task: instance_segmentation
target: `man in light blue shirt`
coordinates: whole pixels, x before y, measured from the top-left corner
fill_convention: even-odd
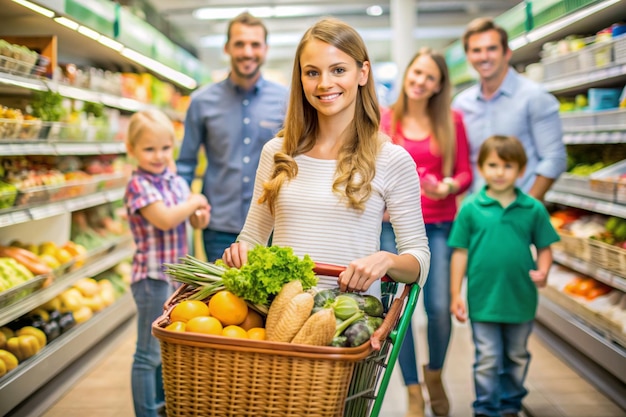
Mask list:
[[[517,183],[521,189],[541,201],[557,177],[566,170],[566,151],[562,139],[562,125],[558,114],[559,104],[555,97],[549,93],[540,85],[517,73],[509,64],[512,53],[508,46],[508,36],[505,30],[497,25],[489,18],[479,18],[471,21],[462,37],[467,58],[480,76],[479,83],[460,93],[453,101],[453,107],[463,112],[470,148],[470,158],[474,171],[474,181],[471,190],[475,191],[480,190],[484,183],[477,170],[477,157],[479,149],[484,140],[493,135],[515,136],[523,143],[528,159],[525,175]]]
[[[282,127],[287,103],[287,88],[263,78],[260,71],[267,53],[267,30],[263,22],[247,13],[243,13],[230,22],[224,51],[231,57],[231,71],[225,80],[207,86],[193,93],[186,117],[184,136],[177,164],[178,173],[189,182],[194,179],[199,150],[202,144],[208,163],[203,179],[203,191],[211,207],[211,218],[207,229],[203,231],[204,248],[209,262],[221,258],[224,250],[234,242],[242,228],[251,202],[256,172],[262,148]]]

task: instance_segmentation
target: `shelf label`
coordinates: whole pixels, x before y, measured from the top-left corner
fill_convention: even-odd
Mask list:
[[[56,154],[61,155],[75,155],[79,154],[86,155],[92,155],[98,153],[98,149],[96,144],[80,143],[56,143],[55,146]]]
[[[27,222],[31,220],[31,216],[29,214],[27,210],[22,210],[11,213],[12,224],[15,224]]]
[[[38,207],[34,207],[29,209],[30,214],[34,220],[50,217],[64,213],[65,209],[63,205],[59,203],[54,203]]]
[[[10,225],[14,224],[11,213],[7,213],[7,214],[0,215],[0,227],[10,226]]]

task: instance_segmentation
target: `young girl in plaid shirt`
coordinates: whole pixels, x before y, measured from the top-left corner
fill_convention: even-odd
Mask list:
[[[128,131],[127,152],[136,159],[137,167],[128,183],[124,199],[131,229],[136,246],[133,262],[131,288],[137,308],[137,342],[132,369],[132,385],[135,416],[140,417],[157,417],[158,401],[163,398],[161,375],[161,359],[159,342],[151,336],[151,323],[162,313],[163,305],[174,290],[174,285],[163,272],[162,263],[175,263],[188,252],[186,225],[187,219],[194,228],[205,228],[209,222],[210,206],[202,194],[191,194],[186,181],[172,171],[175,134],[171,120],[157,109],[137,112],[131,118]]]

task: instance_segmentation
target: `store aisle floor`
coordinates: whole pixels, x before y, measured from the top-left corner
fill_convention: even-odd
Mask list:
[[[626,413],[575,373],[545,347],[539,339],[533,336],[530,342],[530,347],[533,357],[526,385],[530,392],[525,402],[528,417],[625,417]],[[130,370],[135,339],[134,326],[128,326],[121,343],[114,348],[107,357],[90,371],[42,417],[134,417],[130,388]],[[456,323],[444,373],[452,408],[450,417],[472,417],[471,406],[473,391],[471,374],[473,357],[473,349],[468,326]],[[381,417],[405,417],[406,395],[398,367],[396,367],[383,406]],[[425,328],[421,314],[416,314],[415,322],[420,346],[424,346]],[[420,352],[420,362],[424,363],[424,352]],[[432,417],[428,409],[426,416]]]

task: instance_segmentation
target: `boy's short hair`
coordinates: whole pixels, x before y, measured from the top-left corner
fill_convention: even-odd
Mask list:
[[[501,43],[504,53],[509,49],[508,42],[508,34],[504,28],[495,23],[491,17],[480,17],[473,20],[468,24],[462,37],[462,41],[465,52],[468,51],[469,38],[473,35],[483,33],[492,30],[494,30],[499,33],[501,39]]]
[[[494,150],[499,158],[507,162],[516,162],[521,170],[527,165],[527,156],[524,148],[521,142],[516,137],[512,136],[494,135],[484,141],[480,148],[477,161],[478,167],[482,167],[490,153]]]

